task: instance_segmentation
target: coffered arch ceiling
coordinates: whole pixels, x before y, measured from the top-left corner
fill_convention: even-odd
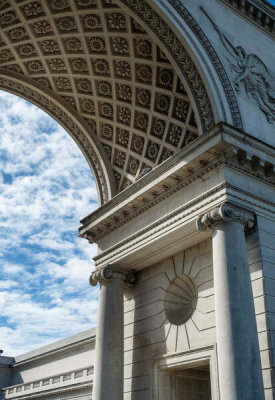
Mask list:
[[[164,52],[152,38],[126,11],[111,0],[49,0],[45,1],[17,0],[0,0],[0,88],[20,95],[39,105],[60,121],[80,146],[94,172],[99,188],[101,202],[106,202],[116,193],[130,185],[147,167],[152,168],[164,161],[195,138],[201,132],[214,124],[213,113],[206,90],[198,72],[187,53],[180,48],[177,40],[173,42],[175,53],[184,65],[185,79],[180,79]],[[161,29],[169,34],[165,23]],[[145,2],[132,2],[142,6]]]

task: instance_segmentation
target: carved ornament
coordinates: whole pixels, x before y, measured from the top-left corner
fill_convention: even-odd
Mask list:
[[[235,128],[243,129],[243,126],[240,112],[237,100],[232,85],[224,67],[217,53],[209,40],[200,26],[193,17],[188,11],[181,0],[168,0],[169,3],[174,7],[181,17],[189,27],[197,38],[202,46],[205,50],[209,57],[219,77],[221,83],[223,87],[230,109],[232,117],[233,124]],[[221,106],[223,109],[224,120],[226,123],[226,114],[224,108],[222,104],[222,100],[220,100]]]
[[[230,64],[231,71],[235,73],[236,75],[233,82],[236,92],[240,93],[242,86],[246,92],[248,99],[253,98],[259,108],[265,115],[268,122],[271,123],[275,122],[275,80],[271,72],[261,59],[256,54],[250,53],[250,54],[241,46],[234,46],[226,34],[218,26],[207,13],[202,6],[201,9],[215,29],[226,51],[230,58],[231,66]]]
[[[192,93],[197,106],[197,109],[200,115],[203,131],[214,125],[214,117],[210,101],[203,81],[196,67],[181,41],[178,38],[173,31],[153,8],[144,0],[120,0],[120,2],[126,5],[130,9],[153,31],[162,42],[180,68]]]
[[[198,231],[205,231],[212,228],[214,225],[229,222],[235,221],[237,222],[241,222],[246,230],[253,228],[255,221],[253,214],[244,210],[231,205],[227,203],[225,203],[220,206],[211,210],[198,218],[196,222]]]
[[[52,98],[62,98],[63,110],[67,106],[80,116],[89,128],[86,137],[97,154],[93,154],[94,175],[101,190],[101,170],[107,170],[112,185],[111,194],[101,193],[101,203],[106,203],[114,195],[134,183],[136,178],[146,170],[159,165],[197,137],[200,130],[211,127],[214,121],[211,105],[203,82],[191,59],[175,34],[171,32],[171,55],[173,59],[179,58],[185,75],[180,78],[175,68],[175,62],[171,62],[162,49],[145,29],[138,24],[134,18],[138,11],[130,12],[130,7],[144,7],[149,10],[144,1],[137,2],[127,1],[120,7],[113,0],[103,1],[88,0],[35,2],[26,0],[23,5],[16,2],[7,2],[8,6],[0,10],[0,63],[3,78],[9,81],[11,76],[16,78],[15,72],[21,76],[21,85],[28,78],[28,88],[40,86],[41,92],[46,88]],[[78,143],[89,162],[92,156],[84,138],[78,138]],[[162,33],[170,30],[161,17],[154,12],[152,16],[160,22]],[[6,81],[1,80],[0,87],[16,94]],[[149,28],[154,24],[154,20],[146,17],[144,22]],[[51,106],[44,104],[43,108],[52,115]],[[192,93],[196,101],[190,101],[188,93]],[[196,102],[197,110],[192,109]],[[34,99],[23,95],[31,101]],[[191,91],[186,92],[190,85]]]
[[[134,284],[136,279],[135,274],[131,271],[118,270],[110,266],[107,266],[99,270],[94,271],[91,275],[89,281],[91,285],[92,286],[96,286],[98,283],[103,284],[111,280],[122,280],[126,284],[130,286]]]

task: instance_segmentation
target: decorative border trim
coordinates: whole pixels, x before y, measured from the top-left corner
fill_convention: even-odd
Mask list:
[[[201,202],[207,199],[209,200],[203,204],[205,206],[214,202],[212,201],[218,200],[221,196],[220,192],[226,189],[227,187],[226,183],[222,183],[194,200],[189,202],[178,209],[165,216],[160,220],[154,222],[145,228],[139,231],[128,238],[123,240],[110,248],[99,254],[93,258],[96,263],[106,261],[109,257],[109,255],[114,256],[118,255],[123,251],[129,248],[134,246],[140,242],[145,240],[156,232],[167,227],[176,223],[183,218],[201,209]],[[216,197],[209,199],[212,196],[216,194],[216,193],[220,193]]]
[[[192,214],[197,213],[202,209],[218,201],[224,202],[227,195],[229,203],[232,198],[243,201],[243,198],[231,193],[226,192],[228,189],[235,190],[253,198],[254,199],[260,202],[265,202],[275,209],[275,203],[270,202],[259,196],[253,195],[250,193],[230,184],[223,182],[223,183],[215,187],[194,200],[189,202],[178,209],[165,216],[160,220],[154,222],[140,231],[125,239],[94,257],[94,260],[96,264],[96,268],[100,268],[110,262],[110,258],[115,257],[123,253],[128,249],[133,248],[141,242],[145,242],[156,233],[176,224],[181,220]],[[248,203],[255,207],[259,207],[259,204],[257,204],[252,201],[246,200],[246,203]],[[269,209],[261,205],[261,209],[271,212],[269,207]]]
[[[256,1],[242,0],[241,1],[235,0],[218,0],[222,3],[226,5],[235,11],[237,11],[241,16],[245,16],[247,19],[251,21],[259,27],[261,27],[265,32],[274,37],[274,32],[275,20],[274,16],[275,12],[275,7],[268,3],[260,0]]]
[[[167,172],[181,161],[187,157],[204,144],[210,141],[217,136],[222,133],[222,126],[218,126],[217,130],[209,132],[200,136],[178,152],[148,173],[134,183],[129,187],[122,192],[121,192],[106,204],[96,210],[81,220],[80,223],[84,225],[88,224],[104,215],[109,210],[120,204],[136,193],[141,189],[152,182],[160,177]]]
[[[84,234],[88,232],[90,226],[100,220],[102,221],[114,214],[114,209],[118,207],[121,212],[124,204],[133,199],[146,193],[146,189],[149,184],[152,190],[155,181],[165,183],[163,176],[176,174],[175,165],[180,169],[182,165],[186,163],[190,156],[201,147],[207,145],[208,150],[219,143],[226,142],[230,150],[233,147],[231,154],[232,157],[227,157],[227,163],[229,165],[266,182],[270,184],[275,184],[274,173],[274,165],[275,163],[272,148],[249,135],[235,129],[229,125],[222,123],[218,123],[214,128],[200,136],[187,146],[136,182],[98,209],[84,218],[80,221],[82,225],[79,229],[79,236],[84,238]],[[248,146],[250,153],[234,146],[242,146],[240,145]],[[151,194],[156,200],[163,192],[155,196]],[[171,190],[171,185],[169,188],[164,187],[165,191]],[[94,240],[92,236],[86,239]],[[120,222],[116,217],[115,223]],[[108,222],[105,227],[109,229]],[[177,184],[181,183],[177,178]],[[186,177],[180,179],[183,180],[188,178]],[[209,164],[203,168],[208,168]],[[147,204],[151,201],[149,198]]]
[[[108,229],[104,230],[104,232],[93,237],[93,240],[96,242],[100,240],[112,232],[118,229],[135,218],[147,211],[151,208],[165,200],[184,187],[194,182],[198,179],[202,177],[209,172],[213,170],[223,164],[225,160],[224,156],[223,156],[216,160],[212,163],[200,169],[195,173],[183,180],[179,183],[173,186],[168,190],[162,193],[155,198],[151,201],[147,203],[136,211],[131,213],[131,214],[119,222]]]
[[[49,389],[49,391],[35,394],[17,396],[12,398],[12,400],[21,399],[19,400],[28,399],[33,399],[47,397],[60,395],[60,394],[73,392],[92,388],[93,387],[93,383],[87,383],[83,385],[79,384],[72,387],[68,387],[63,389],[52,389],[54,390]]]
[[[145,212],[151,208],[165,200],[183,188],[194,182],[215,169],[222,165],[230,167],[234,169],[245,173],[258,179],[262,180],[266,183],[275,185],[275,181],[274,176],[266,176],[266,171],[265,167],[255,167],[252,156],[252,161],[246,160],[245,156],[242,152],[242,158],[240,158],[238,152],[235,159],[231,154],[224,154],[205,166],[204,166],[196,171],[191,175],[182,179],[179,183],[177,183],[148,202],[145,205],[134,211],[120,221],[116,223],[108,228],[104,229],[104,231],[96,235],[92,233],[88,232],[86,238],[92,242],[97,242],[106,236],[132,220]]]
[[[205,50],[209,57],[216,71],[224,90],[230,109],[232,117],[233,125],[239,129],[243,129],[243,125],[239,108],[237,100],[231,83],[224,67],[219,57],[211,43],[201,28],[196,21],[184,6],[180,0],[167,0],[174,8],[187,24],[193,32]]]

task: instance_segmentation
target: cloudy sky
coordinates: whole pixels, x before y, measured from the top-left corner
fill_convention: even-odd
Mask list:
[[[32,349],[90,328],[96,324],[96,316],[98,289],[89,287],[88,278],[93,267],[91,259],[96,253],[96,248],[77,236],[78,221],[97,207],[97,195],[95,185],[89,168],[82,154],[71,138],[54,120],[36,107],[17,97],[0,91],[0,277],[0,347],[6,356],[18,355]]]

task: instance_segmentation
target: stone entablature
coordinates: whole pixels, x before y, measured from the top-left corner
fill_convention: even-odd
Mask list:
[[[207,209],[214,202],[220,204],[230,197],[232,202],[238,201],[244,193],[244,185],[238,184],[235,179],[227,179],[224,175],[234,173],[238,176],[245,176],[274,188],[275,179],[274,174],[275,159],[270,147],[226,125],[219,125],[200,137],[172,158],[140,179],[136,183],[82,221],[83,225],[79,231],[80,236],[85,237],[91,242],[96,241],[100,247],[100,252],[95,258],[96,265],[100,268],[109,263],[116,262],[127,254],[133,257],[132,250],[138,253],[156,238],[187,224],[185,228],[190,236],[197,236],[194,222],[200,214],[202,209]],[[271,205],[275,206],[272,196],[268,202],[259,196],[259,192],[253,194],[245,191],[250,204],[256,204],[264,209]],[[210,182],[209,177],[217,175],[216,183],[209,186],[207,190],[199,189],[203,181]],[[196,195],[181,202],[181,193],[188,195],[189,190],[195,191]],[[166,214],[160,211],[165,203]],[[175,203],[173,207],[173,199],[179,199]],[[133,258],[127,262],[134,263]]]
[[[274,7],[266,1],[264,0],[218,0],[229,6],[233,9],[241,14],[241,15],[246,17],[249,21],[253,21],[256,25],[261,27],[266,33],[270,34],[274,37],[275,22],[274,15]]]

